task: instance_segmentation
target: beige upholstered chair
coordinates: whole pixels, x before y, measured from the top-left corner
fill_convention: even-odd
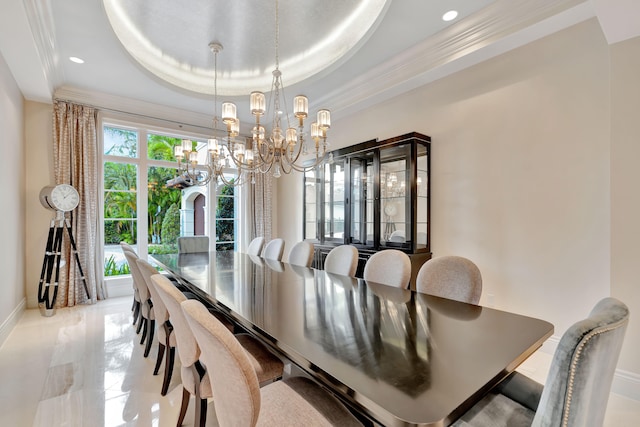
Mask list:
[[[281,426],[288,425],[311,426],[354,426],[360,424],[344,407],[337,399],[325,392],[309,379],[298,377],[276,382],[260,388],[259,382],[251,363],[235,336],[231,333],[197,301],[190,300],[182,303],[183,311],[202,350],[202,360],[209,369],[214,396],[217,419],[220,426]]]
[[[420,269],[416,278],[416,287],[417,291],[437,296],[456,300],[473,304],[478,304],[482,291],[482,279],[480,271],[476,265],[471,261],[463,257],[455,256],[443,256],[428,260]]]
[[[289,254],[288,259],[289,264],[307,267],[310,267],[312,263],[314,254],[314,244],[306,241],[300,241],[293,246]]]
[[[284,247],[285,241],[281,238],[276,238],[268,242],[264,247],[262,258],[280,261],[282,258]]]
[[[178,253],[190,253],[209,252],[209,236],[200,235],[198,236],[184,236],[178,237],[177,241],[178,249]]]
[[[164,303],[157,290],[155,282],[150,279],[153,275],[158,274],[158,270],[147,261],[143,259],[138,259],[137,262],[140,272],[146,283],[150,293],[153,306],[154,315],[158,328],[158,352],[153,375],[157,375],[163,359],[165,359],[165,368],[161,390],[161,396],[166,395],[170,384],[174,364],[176,340],[173,331],[173,327],[169,320],[169,313]]]
[[[454,427],[495,427],[522,426],[547,427],[556,426],[569,427],[602,426],[615,370],[629,319],[628,306],[613,298],[604,298],[594,307],[589,317],[574,324],[564,333],[558,345],[544,386],[517,372],[511,375],[457,421]]]
[[[250,255],[254,255],[259,256],[262,254],[262,250],[264,245],[265,238],[261,236],[254,238],[250,243],[247,249],[247,253]]]
[[[132,308],[133,318],[133,322],[134,326],[138,321],[139,319],[140,307],[140,299],[136,285],[134,280],[133,283],[133,292],[134,290]],[[121,241],[119,243],[123,252],[128,251],[132,253],[137,257],[134,249],[127,242]]]
[[[330,273],[339,274],[354,277],[357,269],[358,255],[358,250],[354,246],[348,245],[341,245],[332,249],[325,258],[324,266],[324,270]]]
[[[180,304],[188,299],[178,290],[169,279],[160,274],[155,274],[151,279],[155,284],[159,295],[165,304],[170,316],[176,338],[176,345],[181,364],[181,375],[183,387],[183,398],[178,422],[178,426],[182,424],[188,405],[190,395],[194,395],[196,402],[196,426],[204,425],[206,414],[207,399],[212,397],[211,381],[208,373],[199,361],[201,351],[184,316]],[[268,383],[282,378],[284,364],[261,344],[247,334],[239,334],[237,338],[245,352],[255,373],[262,383]],[[220,315],[212,313],[230,334],[235,327],[231,323]]]
[[[144,357],[148,356],[152,344],[155,327],[155,318],[150,294],[145,281],[141,274],[137,264],[138,256],[133,252],[125,250],[124,253],[130,268],[133,279],[134,285],[137,290],[140,300],[140,317],[136,333],[142,328],[142,334],[140,344],[145,344]]]
[[[366,262],[363,274],[363,278],[367,281],[403,288],[408,288],[411,275],[411,262],[409,256],[404,252],[394,249],[389,249],[377,252],[370,257]]]

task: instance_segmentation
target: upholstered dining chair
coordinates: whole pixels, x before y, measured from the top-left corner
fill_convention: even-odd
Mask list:
[[[563,335],[555,352],[544,386],[517,372],[510,376],[452,425],[456,427],[545,426],[579,427],[586,426],[602,426],[615,370],[629,320],[629,310],[625,304],[615,298],[605,298],[597,303],[587,318],[572,325]]]
[[[209,237],[204,235],[200,235],[196,236],[184,236],[178,237],[177,241],[178,249],[178,253],[190,253],[209,252]]]
[[[132,306],[133,324],[136,325],[139,319],[140,307],[140,299],[139,295],[135,281],[133,281],[133,301]],[[137,257],[134,249],[127,242],[121,241],[119,243],[123,252],[128,251],[132,253]]]
[[[151,277],[161,298],[166,305],[176,337],[176,347],[181,364],[181,376],[183,388],[183,395],[180,413],[177,426],[181,425],[184,419],[191,394],[195,397],[196,405],[195,426],[204,426],[206,415],[207,399],[212,397],[211,381],[208,373],[205,368],[200,362],[201,351],[185,318],[180,304],[188,299],[178,290],[169,279],[160,274],[156,274]],[[260,382],[264,384],[278,380],[282,377],[284,366],[281,360],[268,351],[263,345],[247,334],[238,334],[237,338],[245,352]],[[212,313],[229,333],[233,333],[234,325],[221,315]]]
[[[250,255],[260,256],[262,254],[262,250],[264,245],[265,238],[261,236],[254,238],[250,243],[247,249],[247,253]]]
[[[260,388],[258,379],[249,359],[236,338],[198,301],[189,300],[182,303],[183,311],[202,350],[202,359],[205,365],[209,367],[218,422],[221,427],[241,425],[246,426],[277,426],[292,425],[315,426],[356,426],[361,425],[351,413],[336,399],[307,378],[295,377],[273,383]]]
[[[275,238],[266,243],[263,250],[262,257],[266,259],[270,259],[280,261],[282,258],[285,243],[283,238]]]
[[[409,256],[404,252],[394,249],[387,249],[375,253],[368,259],[364,267],[363,278],[367,281],[408,289],[411,276],[411,262]]]
[[[141,274],[145,281],[149,290],[153,304],[153,309],[158,331],[158,350],[156,362],[153,373],[153,375],[157,375],[164,358],[165,361],[165,368],[161,390],[161,396],[166,396],[171,380],[175,358],[175,351],[176,341],[172,326],[169,320],[169,313],[164,303],[157,290],[155,282],[150,279],[153,275],[158,274],[158,270],[147,261],[143,259],[138,259],[137,264]]]
[[[314,254],[314,244],[306,241],[300,241],[295,244],[292,248],[289,254],[288,259],[289,264],[307,267],[310,267],[312,263]]]
[[[466,258],[458,256],[443,256],[430,259],[424,263],[418,272],[416,279],[416,290],[420,292],[473,304],[478,304],[482,291],[482,279],[480,271],[474,263]]]
[[[327,255],[324,262],[324,270],[330,273],[339,274],[354,277],[357,269],[358,255],[358,249],[351,245],[341,245],[332,249]]]
[[[155,316],[153,310],[153,306],[150,293],[145,281],[141,274],[137,263],[138,257],[134,252],[125,250],[124,253],[128,263],[133,279],[134,285],[137,289],[140,300],[140,318],[136,332],[140,332],[140,327],[142,327],[142,334],[140,344],[145,344],[144,357],[147,357],[150,351],[154,335],[155,325]]]

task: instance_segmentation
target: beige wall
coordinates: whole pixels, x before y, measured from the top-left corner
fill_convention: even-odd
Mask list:
[[[610,49],[595,19],[576,26],[380,104],[365,111],[335,122],[331,131],[332,150],[377,137],[381,139],[415,131],[432,136],[431,186],[432,190],[432,249],[435,256],[458,254],[474,260],[482,271],[484,286],[482,304],[493,303],[496,307],[546,319],[554,323],[556,339],[575,321],[585,316],[599,299],[614,293],[640,313],[640,292],[633,285],[631,271],[610,290],[612,253],[611,249],[610,80]],[[630,165],[622,169],[634,176],[623,179],[634,192],[634,210],[625,208],[625,218],[620,218],[626,244],[621,243],[619,251],[632,246],[638,231],[638,211],[640,207],[638,192],[639,175],[630,163],[638,159],[638,144],[632,145],[631,137],[639,135],[638,129],[627,128],[626,121],[639,119],[627,117],[620,124],[625,153],[621,155]],[[289,246],[302,237],[302,230],[284,224],[301,224],[302,187],[301,176],[281,180],[279,206],[288,208],[293,220],[281,220],[279,226]],[[640,374],[639,342],[629,333],[619,368]],[[639,71],[637,41],[635,45],[635,68],[626,71],[625,83],[635,83],[635,92],[624,92],[629,98],[629,115],[639,112],[638,79]],[[632,319],[631,331],[638,331],[639,315]],[[614,209],[616,222],[621,214]],[[630,262],[639,256],[625,257]],[[626,70],[621,58],[618,65]]]
[[[32,308],[37,307],[37,298],[38,286],[50,222],[54,215],[52,211],[46,209],[39,203],[39,192],[45,186],[54,184],[53,157],[52,105],[28,101],[25,104],[25,140],[30,152],[38,152],[39,156],[31,156],[27,168],[25,183],[26,205],[26,222],[25,239],[26,251],[25,262],[28,267],[26,271],[26,285],[27,307]]]
[[[2,214],[0,225],[0,234],[2,241],[0,248],[0,269],[2,273],[0,305],[0,345],[19,315],[25,299],[24,277],[25,273],[24,253],[25,247],[24,241],[25,217],[24,174],[25,159],[23,121],[24,114],[23,109],[24,101],[19,89],[1,54],[0,57],[0,144],[2,155],[2,167],[0,167],[0,195]]]
[[[620,367],[640,374],[640,275],[636,269],[640,261],[640,168],[638,164],[640,160],[640,37],[611,46],[612,118],[611,147],[611,202],[612,206],[611,245],[611,294],[628,303],[632,312],[632,321],[626,335],[625,351],[622,355]]]

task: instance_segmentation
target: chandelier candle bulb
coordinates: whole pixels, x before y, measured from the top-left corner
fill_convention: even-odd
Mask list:
[[[177,159],[181,159],[184,157],[183,153],[183,149],[181,145],[177,145],[175,146],[174,147],[174,155]]]
[[[296,129],[292,128],[288,128],[286,131],[286,141],[289,146],[292,146],[296,144],[297,138],[297,134]]]
[[[233,124],[237,119],[237,115],[236,104],[229,102],[224,102],[222,105],[222,118],[223,122],[229,126]]]
[[[294,102],[294,114],[296,118],[302,119],[306,118],[308,114],[308,100],[306,96],[302,95],[299,95],[294,98],[293,104]],[[301,125],[302,127],[302,120]]]
[[[264,114],[266,110],[266,99],[264,93],[257,91],[255,91],[250,94],[250,108],[253,115],[259,116]]]
[[[318,111],[317,116],[317,121],[319,128],[326,131],[326,130],[330,128],[331,124],[330,115],[330,111],[327,109],[322,109]]]
[[[183,155],[188,155],[192,150],[193,149],[193,145],[191,140],[183,139],[182,142],[182,149]]]

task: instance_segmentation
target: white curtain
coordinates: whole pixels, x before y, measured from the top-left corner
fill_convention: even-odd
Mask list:
[[[96,112],[95,108],[59,101],[55,101],[53,110],[54,174],[56,184],[66,183],[75,187],[80,197],[80,204],[71,214],[71,228],[78,252],[79,266],[72,249],[67,231],[63,239],[62,258],[66,262],[61,269],[56,307],[62,307],[85,303],[93,303],[106,297],[101,265],[96,255],[97,233],[99,228],[98,187]],[[85,282],[89,294],[85,291]],[[84,282],[80,270],[84,275]]]
[[[251,184],[247,183],[243,189],[246,195],[245,199],[246,213],[244,220],[244,226],[247,233],[243,233],[245,237],[242,246],[245,250],[251,240],[256,237],[263,236],[267,243],[272,237],[272,177],[271,173],[255,173],[255,184]]]

